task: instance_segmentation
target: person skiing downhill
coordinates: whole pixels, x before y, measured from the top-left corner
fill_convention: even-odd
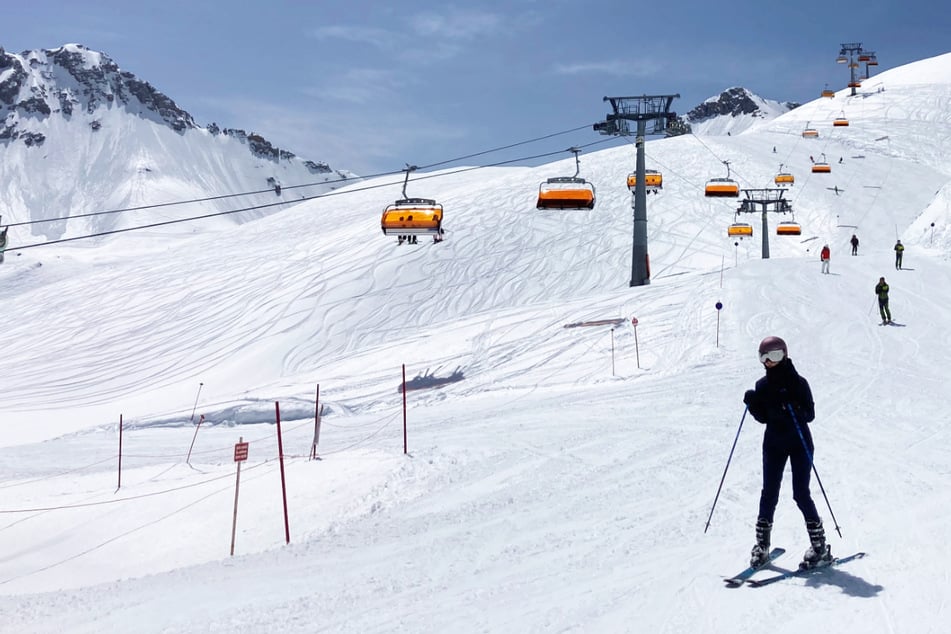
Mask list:
[[[875,292],[878,298],[878,302],[882,319],[882,325],[892,324],[891,314],[889,307],[889,299],[888,295],[889,291],[889,287],[884,277],[880,277],[879,283],[875,287]]]
[[[821,272],[824,274],[830,274],[830,264],[831,252],[827,243],[822,248],[820,253],[821,267]]]
[[[810,546],[805,553],[800,568],[810,568],[832,561],[831,549],[826,540],[823,524],[809,490],[814,450],[813,440],[808,425],[815,417],[814,401],[808,381],[799,375],[788,355],[787,342],[776,336],[769,336],[762,340],[758,349],[760,362],[764,365],[766,375],[757,381],[754,388],[745,392],[743,400],[754,419],[765,425],[762,449],[763,461],[763,482],[755,531],[756,542],[751,552],[750,566],[762,566],[768,561],[771,531],[786,462],[790,461],[792,472],[793,496],[805,520]]]

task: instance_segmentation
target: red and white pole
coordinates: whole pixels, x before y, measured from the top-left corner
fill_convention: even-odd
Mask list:
[[[286,484],[282,438],[279,405],[279,404],[276,400],[275,405],[279,459],[281,479],[285,531],[286,543],[289,544],[290,540],[287,498],[286,491]]]

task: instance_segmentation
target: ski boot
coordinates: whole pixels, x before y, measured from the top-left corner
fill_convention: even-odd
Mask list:
[[[803,560],[799,566],[799,570],[806,570],[827,565],[832,562],[831,548],[826,542],[824,529],[821,520],[814,522],[807,522],[806,525],[810,541],[810,548],[805,552]]]
[[[756,543],[752,549],[750,563],[750,567],[757,567],[765,565],[769,561],[770,538],[772,522],[763,518],[759,518],[756,523],[755,527],[756,533]]]

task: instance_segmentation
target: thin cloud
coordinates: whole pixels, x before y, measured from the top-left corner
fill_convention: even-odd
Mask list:
[[[336,25],[313,29],[310,34],[318,39],[336,39],[363,44],[369,44],[382,49],[392,39],[392,33],[384,29],[372,27]]]
[[[643,77],[652,75],[657,72],[657,66],[649,62],[632,63],[619,61],[610,61],[606,62],[597,62],[566,64],[558,64],[553,69],[555,74],[564,75],[597,74],[603,74],[623,77],[636,76]]]
[[[394,96],[398,91],[400,87],[404,87],[413,81],[404,75],[397,76],[391,71],[376,69],[350,69],[344,73],[327,79],[320,87],[307,88],[303,92],[312,97],[324,100],[333,100],[357,104],[362,104],[374,102]]]
[[[416,33],[422,36],[437,36],[441,38],[461,39],[470,40],[489,35],[497,35],[500,31],[504,22],[500,15],[482,12],[465,10],[452,10],[444,14],[438,14],[430,12],[418,14],[410,19],[410,23]]]

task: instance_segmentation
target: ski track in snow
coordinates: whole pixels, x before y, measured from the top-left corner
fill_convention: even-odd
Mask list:
[[[402,184],[309,202],[243,225],[167,240],[167,249],[136,253],[137,238],[118,237],[96,251],[71,247],[33,249],[0,265],[4,352],[0,417],[11,432],[0,449],[0,632],[520,631],[715,632],[803,631],[940,632],[946,627],[949,499],[944,367],[951,343],[943,318],[951,301],[949,212],[939,195],[951,176],[942,157],[951,137],[951,92],[945,84],[924,84],[902,68],[877,77],[888,91],[816,101],[746,133],[728,137],[680,137],[647,144],[648,166],[664,172],[664,190],[647,198],[652,284],[630,289],[632,145],[581,155],[581,174],[599,188],[593,211],[539,212],[533,207],[539,181],[574,172],[573,159],[535,168],[492,169],[409,182],[409,195],[434,197],[446,206],[446,242],[399,246],[379,232],[379,214]],[[837,556],[864,549],[870,556],[826,573],[760,588],[723,589],[721,578],[746,566],[760,486],[762,427],[747,415],[708,532],[703,529],[743,412],[742,394],[761,374],[754,347],[766,334],[781,334],[816,397],[816,464],[842,535],[814,478],[813,492]],[[804,235],[789,239],[770,236],[771,259],[761,260],[759,215],[752,240],[726,238],[737,202],[703,198],[705,180],[723,175],[723,159],[743,187],[769,187],[781,163],[797,177],[789,196]],[[795,566],[808,541],[786,477],[773,542],[788,549],[777,566]],[[463,375],[463,380],[407,393],[410,457],[402,455],[401,364],[408,377]],[[233,445],[240,436],[252,444],[242,474],[236,557],[227,557],[234,492]],[[281,402],[291,545],[284,545],[273,401]],[[324,405],[319,462],[309,462],[314,388],[319,382]],[[879,327],[873,287],[885,275],[897,327]],[[116,491],[117,418],[126,413],[122,486]],[[905,271],[893,270],[895,233],[907,244]],[[832,175],[810,174],[809,157],[826,153]],[[622,326],[564,328],[566,323],[623,318]],[[831,275],[819,274],[818,248],[832,246]],[[818,141],[800,137],[807,120],[822,131]],[[207,418],[198,436],[189,415],[194,407]],[[859,257],[848,256],[851,233],[861,237]],[[834,130],[830,121],[844,111],[851,126]]]

